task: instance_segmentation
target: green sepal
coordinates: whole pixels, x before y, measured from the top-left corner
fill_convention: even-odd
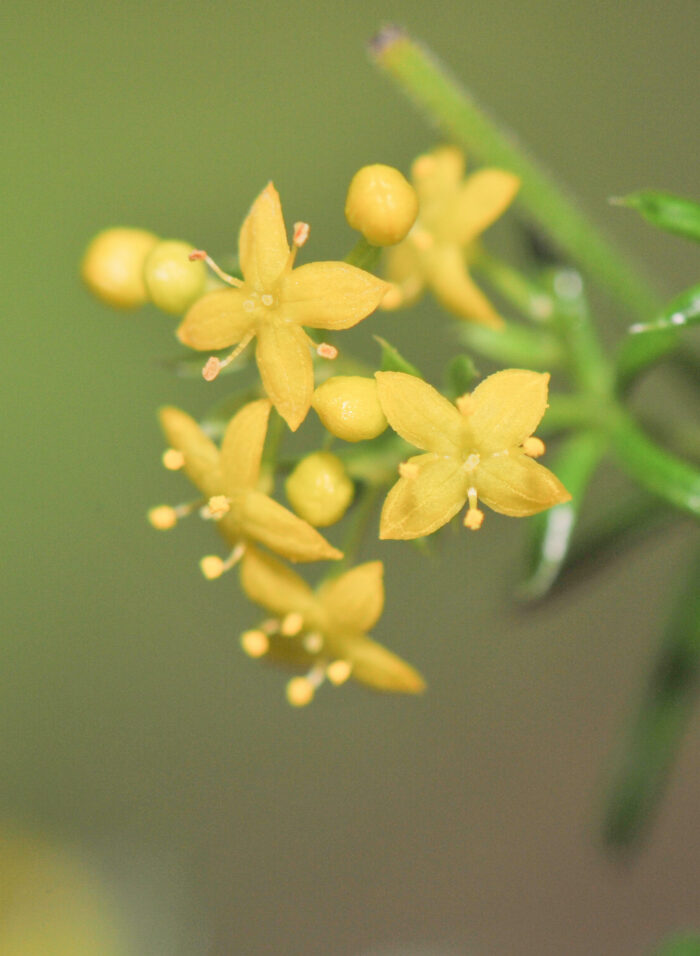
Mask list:
[[[446,393],[453,400],[472,390],[476,381],[481,376],[471,357],[467,354],[460,354],[453,357],[448,364],[446,371]]]
[[[605,809],[603,830],[606,843],[618,847],[631,845],[648,823],[658,804],[670,768],[678,750],[695,702],[700,666],[700,590],[697,585],[700,574],[700,552],[693,560],[687,582],[678,599],[661,644],[626,745],[616,772]]]
[[[536,600],[545,596],[554,584],[567,561],[583,500],[591,479],[605,451],[607,442],[600,432],[585,431],[572,435],[560,448],[552,464],[552,470],[562,482],[571,495],[571,500],[533,516],[529,523],[529,540],[527,548],[527,564],[524,578],[518,589],[518,595],[525,600]]]
[[[374,338],[379,344],[382,350],[380,370],[401,372],[421,378],[423,377],[420,371],[403,357],[395,347],[382,337],[375,335]]]
[[[650,190],[643,190],[623,197],[614,197],[609,201],[613,204],[633,208],[649,222],[658,228],[700,243],[700,203],[666,192]]]

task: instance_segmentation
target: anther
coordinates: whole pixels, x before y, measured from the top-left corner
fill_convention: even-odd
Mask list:
[[[180,450],[169,448],[162,454],[162,464],[166,469],[174,471],[181,469],[185,463],[185,459],[184,455]]]
[[[464,526],[471,530],[477,530],[482,526],[484,518],[484,514],[482,510],[477,507],[478,499],[476,487],[469,487],[468,494],[469,507],[464,519]]]
[[[420,468],[417,464],[409,462],[403,462],[398,465],[398,470],[400,477],[408,479],[414,479],[418,476]]]
[[[471,394],[467,393],[457,398],[456,402],[456,406],[460,413],[465,417],[472,415],[475,410],[475,401]]]
[[[204,250],[194,250],[188,257],[190,261],[198,261],[203,260],[221,280],[228,284],[239,288],[243,286],[243,281],[224,272]]]
[[[544,454],[546,449],[543,441],[535,436],[528,437],[523,443],[522,446],[525,455],[532,458],[537,458]]]
[[[317,632],[312,632],[304,636],[302,643],[304,650],[313,655],[318,654],[321,650],[323,646],[323,639],[321,634]]]
[[[337,686],[341,685],[351,676],[352,666],[347,660],[338,659],[329,664],[326,669],[326,676],[331,683]]]
[[[152,508],[148,511],[147,516],[149,522],[156,530],[169,530],[177,524],[178,517],[175,509],[170,506],[165,505]]]
[[[316,351],[321,358],[332,360],[336,359],[338,355],[338,348],[327,343],[322,343],[317,346]]]
[[[294,224],[293,231],[293,245],[300,249],[308,239],[310,230],[310,224],[303,222],[298,222]]]
[[[286,694],[288,702],[291,706],[300,707],[308,705],[314,697],[315,687],[308,677],[295,677],[288,682],[286,688]]]
[[[221,370],[227,366],[242,353],[254,336],[254,331],[247,334],[230,354],[226,358],[222,359],[213,356],[209,358],[202,371],[202,375],[206,381],[212,381],[217,377]]]
[[[233,549],[228,558],[224,560],[215,555],[209,555],[202,558],[199,563],[203,576],[208,580],[213,580],[218,578],[224,573],[234,567],[240,560],[244,554],[245,546],[240,544]]]
[[[264,656],[269,649],[269,640],[267,636],[263,631],[259,630],[248,630],[241,634],[240,640],[242,648],[247,655],[253,658],[258,658]]]
[[[298,612],[290,612],[283,618],[280,629],[283,636],[288,637],[294,637],[300,632],[303,626],[303,616]]]
[[[221,362],[217,357],[211,356],[205,364],[202,370],[202,375],[205,380],[206,381],[210,382],[216,379],[221,369]]]
[[[230,511],[230,500],[224,495],[217,495],[210,497],[207,503],[200,511],[201,516],[206,519],[220,520],[226,514]]]

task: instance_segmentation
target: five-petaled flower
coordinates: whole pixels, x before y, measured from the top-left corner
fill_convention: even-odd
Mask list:
[[[244,281],[227,278],[238,287],[213,292],[201,298],[188,312],[178,331],[178,336],[184,344],[199,350],[218,350],[239,343],[239,350],[255,336],[257,362],[266,393],[292,430],[298,428],[308,412],[314,387],[311,347],[316,347],[302,326],[335,331],[352,327],[375,310],[387,289],[387,284],[369,273],[343,262],[317,262],[292,269],[296,252],[309,230],[298,223],[291,251],[288,244],[278,193],[270,182],[257,198],[242,226],[239,238],[239,257]]]
[[[180,514],[201,506],[206,517],[214,518],[220,531],[235,550],[227,563],[213,556],[202,560],[202,569],[206,577],[216,577],[241,557],[251,541],[258,542],[293,561],[311,561],[339,558],[343,555],[310,525],[258,489],[262,455],[271,405],[266,398],[246,404],[232,419],[225,432],[220,451],[189,415],[174,407],[165,407],[160,413],[161,424],[171,449],[168,453],[175,466],[179,466],[203,494],[204,501],[180,509],[156,508],[151,514],[152,523],[161,528],[171,527]]]
[[[276,618],[264,622],[260,629],[246,632],[242,637],[243,648],[253,657],[262,657],[307,672],[305,676],[294,678],[288,685],[288,698],[292,704],[301,705],[310,701],[317,686],[327,678],[333,683],[342,683],[349,676],[377,690],[419,694],[425,688],[424,680],[413,667],[366,635],[381,616],[384,602],[383,565],[379,560],[365,563],[323,583],[315,592],[302,578],[270,555],[250,546],[241,565],[241,583],[249,598],[273,614]]]
[[[470,247],[476,238],[500,216],[515,198],[520,182],[516,176],[506,171],[494,168],[482,169],[464,179],[464,156],[456,147],[444,146],[416,159],[412,168],[412,177],[419,199],[418,219],[406,239],[387,252],[387,277],[393,285],[381,303],[385,309],[413,303],[427,286],[445,308],[460,317],[498,328],[503,320],[472,280],[467,268]]]
[[[380,402],[391,427],[409,443],[426,451],[400,466],[401,477],[388,494],[381,514],[380,538],[410,539],[430,534],[448,522],[468,502],[464,524],[473,530],[481,526],[484,514],[477,506],[478,499],[496,512],[517,517],[530,515],[571,499],[568,492],[554,474],[531,459],[545,449],[539,440],[530,437],[546,411],[549,375],[512,369],[490,375],[470,394],[457,399],[456,407],[422,379],[399,372],[376,373]]]

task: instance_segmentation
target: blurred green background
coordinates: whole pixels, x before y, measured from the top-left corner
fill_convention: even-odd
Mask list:
[[[688,559],[689,532],[677,526],[534,611],[511,604],[525,524],[490,515],[480,535],[450,534],[434,567],[406,545],[370,543],[364,555],[387,561],[387,612],[375,635],[423,670],[430,689],[421,700],[376,697],[355,686],[320,694],[313,706],[295,713],[284,702],[282,676],[242,657],[237,634],[259,619],[231,580],[207,584],[197,572],[197,558],[212,549],[211,530],[193,522],[170,536],[156,535],[143,519],[149,505],[178,500],[184,485],[162,471],[155,408],[168,401],[200,413],[210,397],[200,382],[176,380],[154,360],[173,353],[172,323],[153,309],[122,317],[89,299],[76,278],[82,250],[93,233],[106,225],[136,224],[223,254],[233,248],[241,217],[269,177],[280,189],[287,219],[312,223],[304,260],[342,257],[354,239],[341,214],[348,181],[358,165],[379,160],[407,169],[412,157],[432,144],[432,133],[367,61],[364,44],[382,22],[398,21],[429,43],[583,200],[593,217],[633,250],[667,294],[697,279],[696,251],[606,204],[606,197],[648,185],[697,196],[697,42],[700,8],[695,0],[638,0],[634,3],[483,0],[470,2],[300,3],[66,2],[51,5],[30,0],[7,7],[2,20],[3,347],[4,555],[0,676],[0,811],[11,826],[24,826],[81,856],[108,898],[118,944],[74,944],[73,953],[184,956],[273,953],[338,956],[645,953],[665,933],[700,923],[698,808],[700,789],[700,718],[695,717],[652,834],[635,858],[614,861],[598,845],[600,806],[606,776],[649,666],[674,583]],[[383,333],[431,375],[446,352],[435,310],[428,304],[401,316],[382,316],[352,342]],[[683,399],[661,370],[638,397],[671,415]],[[597,501],[609,501],[621,484],[609,474],[596,483]],[[18,949],[9,956],[53,956],[53,949]],[[603,310],[602,321],[620,330],[625,318]]]

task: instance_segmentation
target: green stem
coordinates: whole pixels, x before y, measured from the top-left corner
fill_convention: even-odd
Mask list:
[[[379,247],[372,245],[362,236],[345,258],[345,262],[367,271],[374,271],[379,261],[381,250]]]
[[[524,316],[533,322],[540,323],[549,321],[552,317],[554,309],[554,302],[551,295],[538,283],[521,272],[494,256],[488,253],[482,248],[470,264],[472,269],[485,278],[487,282]]]
[[[520,203],[539,226],[547,231],[563,250],[617,299],[640,318],[647,319],[655,310],[659,301],[643,275],[626,261],[614,244],[608,241],[542,167],[525,151],[512,134],[496,125],[430,52],[394,28],[382,32],[373,44],[373,54],[379,66],[388,73],[401,89],[442,131],[485,162],[506,168],[521,178]]]
[[[352,565],[356,559],[363,540],[377,500],[381,490],[381,486],[366,484],[361,487],[343,544],[343,558],[330,569],[330,573],[334,575]]]

